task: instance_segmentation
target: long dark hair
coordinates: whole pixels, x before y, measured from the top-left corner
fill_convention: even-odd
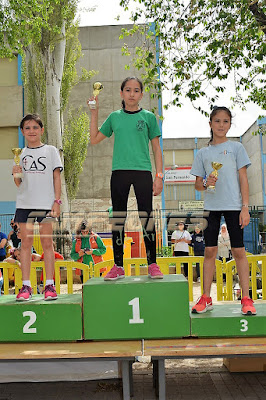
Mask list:
[[[227,107],[223,106],[214,106],[210,114],[210,122],[211,122],[215,115],[220,111],[225,111],[228,115],[230,119],[230,122],[232,122],[232,114],[230,110]],[[207,143],[210,144],[212,142],[213,138],[213,132],[211,128],[210,132],[211,134],[211,138],[209,142]]]
[[[142,94],[143,90],[143,85],[142,81],[138,78],[133,76],[134,77],[129,77],[125,78],[121,84],[121,90],[122,92],[127,82],[131,80],[135,80],[139,83],[141,91]],[[122,108],[125,109],[125,103],[123,99],[122,102]]]

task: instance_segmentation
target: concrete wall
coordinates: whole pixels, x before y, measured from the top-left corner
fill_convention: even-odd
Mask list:
[[[249,183],[250,194],[249,199],[249,204],[253,206],[263,206],[263,178],[265,181],[265,172],[262,173],[262,157],[261,140],[260,135],[254,135],[258,130],[257,122],[254,123],[245,133],[242,137],[242,143],[247,151],[248,154],[251,161],[251,166],[247,170],[248,179]],[[262,141],[265,142],[265,138],[263,136]]]
[[[11,173],[13,162],[13,155],[11,149],[14,147],[18,147],[18,126],[22,116],[23,104],[23,99],[22,86],[18,86],[18,58],[12,59],[14,60],[0,59],[0,145],[0,159],[1,181],[0,204],[0,213],[9,213],[15,211],[16,187],[13,181]]]

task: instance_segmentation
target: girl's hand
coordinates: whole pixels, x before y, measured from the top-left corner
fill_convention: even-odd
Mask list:
[[[87,101],[87,104],[91,112],[92,113],[96,113],[94,112],[98,111],[99,107],[98,96],[94,97],[95,96],[91,96]],[[91,105],[90,102],[96,102],[96,104],[92,103]]]
[[[55,218],[60,216],[60,205],[57,203],[55,201],[53,205],[50,213],[51,217]]]
[[[239,225],[241,226],[241,230],[242,229],[249,224],[250,220],[250,216],[249,211],[247,207],[242,207],[239,217]]]
[[[218,178],[211,174],[210,174],[207,179],[207,187],[211,186],[215,186],[216,184],[216,180],[217,182]]]
[[[22,167],[19,165],[14,165],[12,169],[12,173],[14,177],[14,174],[22,173]]]
[[[84,252],[88,255],[92,255],[93,251],[94,250],[88,250]]]
[[[153,195],[156,196],[160,194],[162,192],[163,188],[163,180],[161,178],[157,177],[155,177],[153,185]]]

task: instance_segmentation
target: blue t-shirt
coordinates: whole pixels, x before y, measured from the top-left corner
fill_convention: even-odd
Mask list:
[[[5,233],[1,232],[0,233],[0,243],[3,239],[7,239],[7,235]],[[4,248],[0,248],[0,256],[5,256],[6,254],[5,246]]]
[[[216,189],[214,193],[205,192],[204,205],[205,210],[212,211],[241,210],[242,204],[242,200],[241,196],[238,170],[245,166],[247,167],[251,165],[250,160],[244,147],[240,142],[228,141],[223,143],[202,148],[197,154],[192,166],[190,173],[195,176],[198,176],[204,178],[213,172],[212,162],[218,162],[224,164],[218,171],[218,179],[216,183]]]

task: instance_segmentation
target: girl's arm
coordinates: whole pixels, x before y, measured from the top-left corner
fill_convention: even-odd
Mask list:
[[[163,164],[161,148],[160,146],[159,137],[157,136],[151,140],[152,148],[154,156],[156,170],[156,174],[158,173],[162,173],[163,169]],[[155,177],[153,185],[153,192],[154,196],[158,195],[162,192],[163,188],[163,179],[158,177]]]
[[[249,224],[250,220],[249,207],[248,208],[249,202],[249,187],[247,175],[247,170],[246,166],[245,166],[238,170],[239,176],[240,188],[242,199],[242,207],[239,218],[239,224],[241,225],[241,229],[242,229]]]
[[[55,200],[59,200],[61,196],[61,173],[59,168],[56,168],[53,172],[54,191],[55,196]],[[58,203],[54,202],[51,211],[51,216],[54,217],[58,217],[60,214],[60,206]]]
[[[106,138],[106,136],[101,133],[98,129],[98,111],[99,107],[98,98],[97,95],[94,99],[94,97],[89,98],[89,99],[87,102],[88,106],[89,105],[89,101],[94,100],[96,100],[96,108],[94,109],[90,109],[91,114],[90,125],[90,142],[92,145],[96,144],[100,142]]]

